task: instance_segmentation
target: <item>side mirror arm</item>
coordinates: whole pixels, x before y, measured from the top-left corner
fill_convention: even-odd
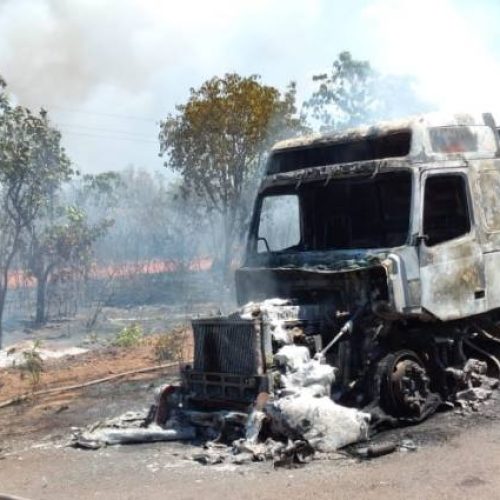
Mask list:
[[[257,239],[257,243],[259,241],[263,241],[266,247],[268,253],[271,253],[271,251],[268,243],[266,238],[262,237],[258,237]]]

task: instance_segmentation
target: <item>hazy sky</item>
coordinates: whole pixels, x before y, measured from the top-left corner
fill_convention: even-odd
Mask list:
[[[491,110],[500,118],[500,2],[496,0],[341,0],[0,0],[0,73],[8,82],[10,91],[20,103],[33,107],[45,106],[64,136],[64,142],[76,165],[86,172],[119,169],[129,164],[154,169],[161,169],[157,142],[158,122],[187,98],[190,86],[196,87],[210,77],[232,71],[262,75],[263,82],[284,88],[291,79],[298,82],[300,96],[309,96],[311,75],[326,70],[340,51],[350,50],[355,58],[369,60],[375,68],[389,73],[414,75],[417,93],[438,109]]]

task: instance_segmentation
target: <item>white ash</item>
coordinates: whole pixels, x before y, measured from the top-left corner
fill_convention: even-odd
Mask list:
[[[96,449],[108,445],[152,442],[163,441],[193,440],[196,436],[195,428],[190,426],[180,426],[164,428],[155,424],[151,424],[146,427],[145,424],[148,410],[136,412],[127,412],[120,416],[98,422],[88,427],[75,432],[71,441],[71,445],[84,448]]]
[[[304,439],[311,445],[314,450],[321,452],[333,452],[347,445],[368,439],[368,430],[370,415],[352,408],[348,408],[337,404],[328,397],[315,397],[306,392],[303,394],[285,397],[276,400],[267,410],[271,417],[273,432],[284,435],[291,435],[298,439]]]
[[[25,352],[36,351],[43,361],[51,359],[57,359],[70,356],[77,356],[88,352],[88,349],[76,347],[63,348],[59,347],[55,347],[52,349],[45,347],[35,348],[35,342],[31,341],[27,341],[12,345],[4,349],[0,349],[0,368],[20,367],[25,365],[26,361]]]
[[[252,319],[259,316],[263,319],[263,328],[270,330],[271,336],[274,341],[281,345],[288,344],[292,342],[290,329],[286,328],[286,321],[291,320],[297,320],[299,312],[299,306],[292,305],[290,301],[284,299],[275,298],[256,303],[252,302],[248,303],[240,309],[239,314],[242,319]]]
[[[281,377],[282,388],[279,395],[297,395],[307,392],[316,397],[330,396],[331,390],[331,386],[335,377],[335,368],[310,357],[309,349],[305,346],[293,345],[285,345],[275,354],[275,362],[285,368],[285,373]]]
[[[265,410],[271,421],[271,427],[276,434],[305,440],[316,450],[322,452],[332,452],[342,447],[368,438],[369,414],[336,404],[330,397],[332,384],[335,377],[335,369],[319,360],[310,358],[309,351],[305,346],[288,345],[281,348],[276,355],[276,359],[285,369],[285,373],[280,377],[283,387],[277,396],[267,404]]]

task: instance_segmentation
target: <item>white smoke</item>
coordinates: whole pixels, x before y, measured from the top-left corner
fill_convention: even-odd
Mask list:
[[[61,129],[69,153],[84,171],[99,171],[120,168],[132,163],[149,168],[153,165],[161,169],[162,161],[158,157],[158,121],[174,110],[174,106],[185,101],[191,87],[197,87],[205,80],[217,74],[234,71],[244,74],[264,72],[270,66],[282,77],[269,83],[283,86],[299,72],[296,67],[290,72],[278,70],[275,61],[281,58],[284,42],[291,51],[287,57],[292,58],[294,49],[305,49],[302,41],[295,36],[297,32],[313,33],[320,0],[303,1],[299,0],[244,0],[236,4],[230,0],[185,0],[178,2],[162,0],[0,0],[0,73],[7,81],[9,90],[19,102],[33,108],[46,107]]]
[[[273,45],[283,42],[283,34],[289,41],[295,29],[310,30],[316,17],[316,0],[305,3],[297,0],[267,2],[263,0],[242,1],[236,5],[230,0],[184,0],[180,2],[156,0],[6,0],[0,0],[0,72],[12,86],[12,90],[25,104],[32,105],[70,100],[79,102],[103,86],[114,86],[133,93],[150,89],[160,82],[170,83],[173,88],[164,88],[163,92],[186,96],[190,85],[199,84],[198,77],[206,79],[221,71],[229,71],[238,58],[234,52],[234,44],[238,45],[241,33],[248,37],[249,31],[275,33],[275,39],[259,36],[252,41],[254,45],[272,41]],[[187,67],[195,77],[180,92],[169,79],[169,72],[179,77]],[[266,48],[271,52],[275,51],[269,42]]]
[[[8,82],[10,92],[23,104],[34,108],[45,106],[61,127],[69,153],[84,170],[103,171],[133,163],[139,166],[161,166],[156,139],[158,128],[156,123],[188,97],[190,87],[196,87],[212,76],[234,71],[244,74],[260,73],[264,82],[283,89],[290,80],[297,80],[299,99],[309,99],[312,89],[311,76],[327,69],[342,50],[350,50],[354,58],[369,60],[374,68],[386,73],[413,76],[417,95],[424,101],[431,101],[436,108],[465,110],[472,108],[500,111],[495,99],[500,80],[500,60],[495,42],[499,38],[496,22],[500,13],[500,5],[492,1],[468,2],[461,0],[422,0],[418,2],[394,0],[365,0],[351,3],[344,0],[210,0],[185,0],[178,2],[169,0],[0,0],[0,73]],[[141,118],[137,120],[98,115],[94,112]],[[405,107],[398,96],[393,114]],[[112,134],[106,130],[125,132]]]
[[[418,94],[425,100],[432,102],[436,108],[448,111],[466,111],[470,109],[480,111],[494,111],[500,120],[500,104],[497,97],[500,84],[500,59],[498,55],[498,46],[494,46],[494,35],[498,39],[498,18],[500,5],[495,2],[465,2],[453,0],[421,0],[417,2],[392,0],[374,0],[362,11],[366,30],[376,49],[371,62],[384,72],[408,74],[416,77]]]

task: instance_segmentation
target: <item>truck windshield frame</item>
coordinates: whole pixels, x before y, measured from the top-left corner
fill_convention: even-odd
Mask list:
[[[412,141],[412,133],[410,129],[394,130],[376,135],[368,135],[355,139],[351,138],[325,144],[294,148],[274,151],[269,160],[267,168],[267,175],[294,171],[314,167],[393,158],[403,158],[410,154]]]
[[[393,248],[402,246],[408,243],[410,233],[413,178],[412,173],[406,170],[381,173],[367,178],[348,178],[308,183],[298,186],[296,184],[270,188],[261,194],[258,199],[255,221],[252,227],[250,251],[254,254],[275,254],[348,250]],[[264,208],[268,205],[279,206],[280,197],[289,201],[296,197],[298,210],[285,204],[280,213],[268,214]],[[274,226],[268,220],[274,217]],[[267,203],[271,197],[274,203]]]

